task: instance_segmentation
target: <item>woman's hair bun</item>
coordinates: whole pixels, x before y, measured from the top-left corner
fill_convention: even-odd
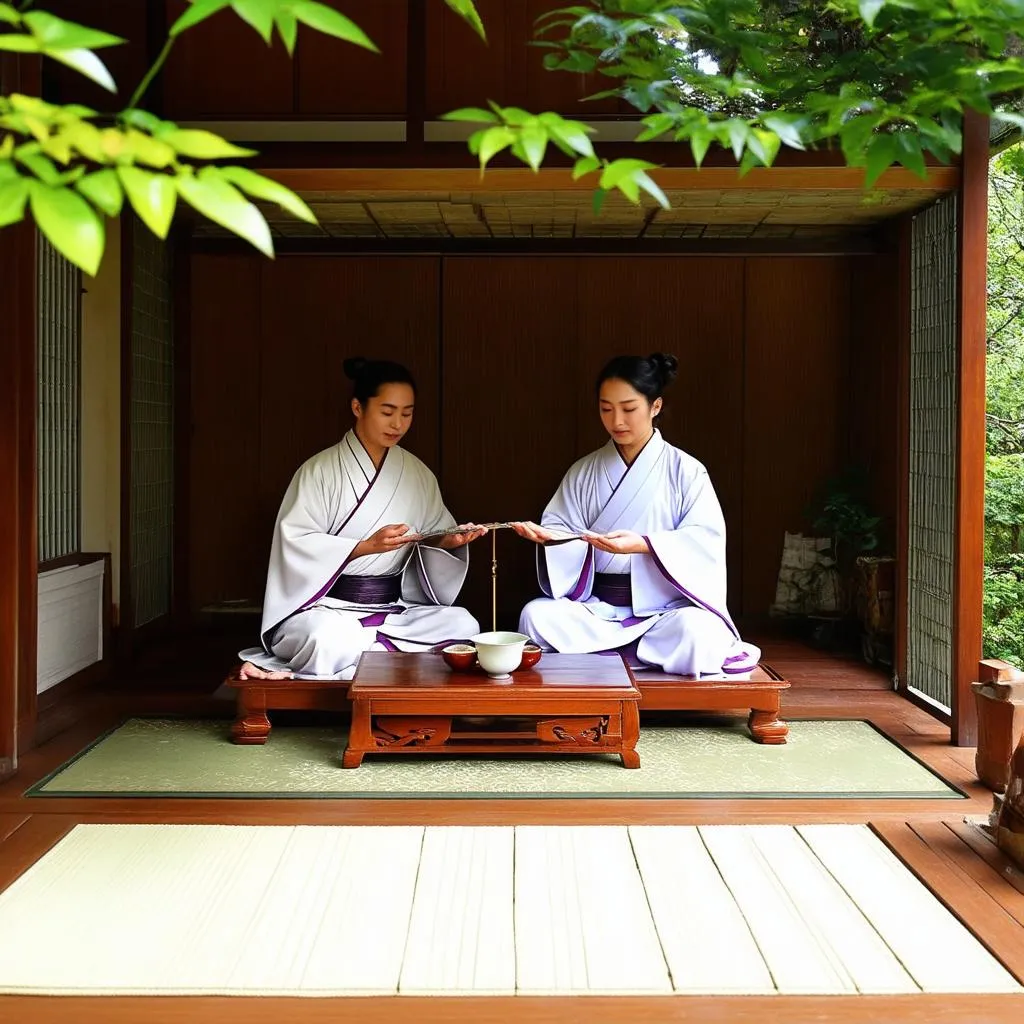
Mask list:
[[[656,368],[662,380],[664,386],[668,386],[675,378],[677,374],[679,365],[678,360],[674,355],[659,352],[653,353],[648,357],[649,362]]]
[[[354,381],[358,378],[368,365],[368,360],[362,357],[353,357],[344,360],[343,365],[344,372],[347,378]]]

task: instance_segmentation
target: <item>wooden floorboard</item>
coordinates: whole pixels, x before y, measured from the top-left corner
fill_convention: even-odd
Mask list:
[[[937,849],[915,832],[911,824],[889,823],[874,823],[874,830],[894,852],[1004,965],[1018,981],[1024,983],[1024,929],[956,860],[946,857],[944,842]]]
[[[1024,894],[1024,870],[1008,858],[997,846],[993,838],[983,832],[975,825],[962,821],[952,822],[948,821],[943,824],[952,831],[982,860],[1001,878],[1020,892]]]
[[[30,816],[26,813],[18,813],[0,813],[0,843],[2,843],[22,825]]]
[[[447,997],[405,997],[368,998],[358,1003],[358,1018],[361,1024],[392,1024],[396,1019],[413,1020],[420,1024],[569,1024],[574,1021],[589,1024],[655,1024],[659,1022],[698,1022],[704,1024],[761,1024],[774,1020],[790,1024],[848,1024],[852,1021],[918,1024],[1018,1024],[1024,1011],[1024,995],[955,996],[783,996],[699,997],[673,996],[656,997],[511,997],[507,998]],[[0,1018],[46,1024],[216,1024],[221,1020],[243,1019],[249,1024],[278,1024],[282,1021],[301,1020],[306,1024],[331,1024],[353,1020],[353,1006],[349,1000],[287,998],[153,997],[88,998],[0,997]]]

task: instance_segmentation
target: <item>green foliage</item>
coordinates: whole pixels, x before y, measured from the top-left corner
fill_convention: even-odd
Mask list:
[[[376,52],[376,46],[351,19],[318,0],[194,0],[172,26],[161,54],[139,84],[125,111],[106,115],[79,105],[55,106],[35,97],[16,94],[0,96],[0,229],[30,216],[58,251],[87,273],[96,274],[105,248],[105,217],[118,217],[126,201],[152,233],[166,239],[180,201],[272,256],[273,250],[269,226],[252,199],[275,203],[296,217],[315,223],[315,218],[304,202],[287,188],[244,167],[222,163],[255,155],[212,133],[182,128],[140,109],[140,102],[180,35],[227,8],[253,28],[269,45],[276,30],[290,54],[294,51],[299,25]],[[95,51],[125,42],[120,38],[55,16],[25,3],[0,2],[0,51],[37,54],[66,64],[114,93],[117,85]],[[483,28],[472,0],[446,0],[483,35]],[[516,150],[537,155],[538,138],[527,138]]]
[[[833,555],[841,571],[849,571],[857,556],[874,550],[878,547],[881,518],[870,514],[866,493],[866,477],[860,469],[852,468],[846,472],[827,481],[809,512],[814,531],[820,536],[831,537],[833,544]]]
[[[986,558],[984,589],[984,656],[1001,658],[1024,667],[1024,456],[1024,303],[1024,156],[1019,145],[1001,154],[994,162],[990,178],[988,286],[987,375]]]

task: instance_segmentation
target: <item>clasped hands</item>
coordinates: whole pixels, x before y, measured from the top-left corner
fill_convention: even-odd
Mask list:
[[[650,552],[649,545],[643,536],[632,531],[616,530],[603,535],[589,531],[581,531],[580,537],[595,548],[613,554],[646,554]],[[557,530],[551,530],[528,521],[511,523],[513,530],[520,536],[537,544],[556,543],[564,539]]]

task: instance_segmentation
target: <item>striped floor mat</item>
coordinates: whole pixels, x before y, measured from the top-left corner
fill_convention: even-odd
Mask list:
[[[7,993],[317,995],[424,994],[665,994],[1019,992],[1014,978],[866,827],[845,825],[664,827],[424,827],[81,825],[0,896],[0,991]]]

